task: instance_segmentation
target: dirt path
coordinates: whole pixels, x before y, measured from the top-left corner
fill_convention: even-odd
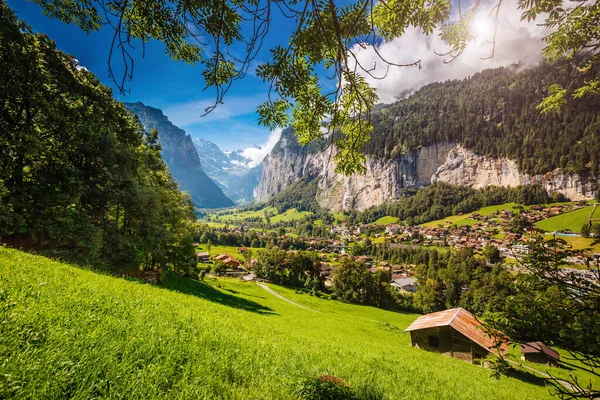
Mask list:
[[[301,308],[311,311],[316,312],[320,312],[320,311],[309,308],[299,304],[287,298],[272,290],[272,289],[265,285],[260,283],[256,284],[261,287],[273,295],[289,303]]]
[[[510,363],[538,374],[539,375],[543,378],[547,379],[552,377],[550,375],[544,372],[511,360],[506,360]],[[576,388],[570,383],[564,380],[560,379],[556,379],[556,383],[557,382],[568,390],[575,392]]]

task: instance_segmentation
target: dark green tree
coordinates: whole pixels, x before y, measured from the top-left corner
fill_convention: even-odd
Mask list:
[[[530,253],[520,261],[520,267],[528,272],[519,275],[514,285],[514,294],[505,297],[505,308],[489,313],[486,319],[490,327],[504,332],[514,344],[541,341],[551,346],[555,346],[567,352],[561,359],[561,363],[570,369],[583,370],[596,377],[600,376],[600,318],[600,290],[598,269],[588,265],[588,277],[562,269],[569,257],[581,255],[583,251],[566,249],[566,242],[560,239],[545,241],[539,236],[530,246]],[[590,399],[597,398],[600,394],[599,388],[593,383],[578,379],[573,374],[568,378],[559,378],[551,376],[547,379],[554,391],[560,398],[569,399],[581,398]]]
[[[4,2],[0,2],[0,146],[0,220],[4,222],[0,227],[0,237],[7,243],[37,250],[84,264],[121,270],[138,268],[151,269],[169,268],[181,273],[188,273],[195,268],[196,262],[192,243],[194,217],[190,199],[179,191],[161,157],[156,132],[145,133],[138,121],[113,99],[110,89],[102,85],[94,75],[79,66],[74,58],[59,51],[47,36],[33,33],[30,28],[18,20]]]

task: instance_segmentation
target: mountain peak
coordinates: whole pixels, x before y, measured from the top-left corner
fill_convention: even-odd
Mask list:
[[[251,172],[250,166],[251,160],[245,157],[242,150],[226,151],[222,151],[216,144],[202,138],[195,138],[193,142],[206,174],[219,185],[226,195],[235,201],[247,201],[253,198],[253,189],[259,184],[256,178],[248,180],[245,176]],[[254,171],[253,176],[257,174]]]
[[[207,175],[203,170],[201,162],[191,137],[183,130],[171,123],[160,109],[147,106],[140,102],[125,103],[126,107],[135,113],[146,130],[157,129],[159,133],[158,139],[162,147],[161,154],[171,173],[182,189],[189,193],[197,207],[204,208],[225,207],[233,205],[232,201],[224,195],[222,191]]]

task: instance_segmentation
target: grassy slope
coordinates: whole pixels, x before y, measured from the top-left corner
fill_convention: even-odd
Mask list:
[[[243,262],[243,256],[238,251],[238,247],[234,246],[212,245],[209,254],[212,257],[219,255],[224,253],[232,256],[237,258]],[[203,252],[207,251],[207,244],[197,246],[197,252]],[[252,251],[253,254],[255,254],[259,251],[265,249],[259,248],[248,247],[248,249]]]
[[[536,226],[543,230],[551,232],[566,229],[576,232],[580,232],[583,225],[588,222],[588,219],[592,210],[592,206],[586,207],[570,212],[558,215],[538,222]],[[595,217],[600,217],[600,213],[597,209]]]
[[[398,222],[398,218],[397,217],[389,216],[384,216],[375,221],[374,224],[379,225],[384,225],[393,224]]]
[[[231,214],[218,215],[218,223],[237,222],[249,218],[253,218],[260,217],[264,222],[264,215],[265,211],[269,211],[273,215],[270,219],[271,223],[284,222],[294,220],[302,220],[307,215],[311,215],[312,213],[308,211],[299,211],[294,208],[288,210],[281,214],[277,214],[277,209],[273,207],[268,207],[255,211],[235,212]]]
[[[524,381],[509,377],[498,381],[489,378],[489,371],[457,360],[411,348],[408,335],[401,331],[418,316],[396,313],[297,294],[287,288],[271,287],[295,301],[321,312],[304,310],[275,297],[254,284],[235,280],[215,280],[206,284],[173,276],[166,280],[164,289],[91,272],[13,250],[0,248],[0,397],[44,398],[89,397],[117,398],[123,396],[145,398],[172,398],[291,399],[297,379],[324,373],[339,376],[372,398],[501,399],[532,399],[550,397],[538,380]]]
[[[285,222],[295,220],[303,220],[305,216],[313,214],[308,211],[299,211],[293,208],[284,212],[284,213],[273,216],[270,220],[271,223]]]
[[[486,216],[501,210],[512,210],[515,206],[519,205],[515,203],[506,203],[506,204],[484,207],[474,212],[466,214],[452,216],[439,220],[432,221],[422,224],[422,226],[438,226],[439,224],[443,225],[448,222],[452,224],[463,225],[474,225],[477,221],[469,219],[472,214],[477,213],[483,216]],[[528,206],[524,206],[524,208],[528,208]]]

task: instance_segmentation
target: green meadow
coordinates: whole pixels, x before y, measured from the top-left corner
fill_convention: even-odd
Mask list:
[[[295,208],[291,208],[284,212],[285,213],[278,214],[270,218],[270,223],[286,222],[294,220],[303,220],[305,216],[313,215],[308,211],[299,211]]]
[[[374,224],[379,225],[383,225],[394,224],[398,222],[398,218],[397,217],[389,216],[384,216],[375,221]]]
[[[530,206],[523,206],[516,203],[504,203],[506,204],[496,205],[484,207],[474,212],[458,215],[450,216],[446,218],[438,220],[428,222],[420,225],[425,226],[433,226],[444,225],[448,223],[455,224],[459,226],[464,225],[475,225],[477,221],[469,218],[474,214],[479,214],[483,216],[487,216],[500,211],[507,210],[512,210],[517,207],[522,207],[527,210]]]
[[[0,398],[41,399],[77,398],[260,399],[294,399],[300,381],[323,374],[333,375],[345,380],[363,399],[532,399],[551,398],[542,380],[524,371],[499,380],[491,379],[486,369],[437,354],[411,348],[408,335],[402,331],[417,318],[416,314],[394,312],[319,298],[270,284],[271,289],[298,304],[285,301],[255,284],[235,279],[209,279],[206,283],[167,274],[161,286],[153,286],[80,268],[6,248],[0,249]]]
[[[224,253],[232,256],[237,258],[241,261],[243,261],[243,255],[238,252],[238,247],[234,246],[215,245],[211,245],[209,253],[209,256],[214,257]],[[208,251],[207,244],[201,244],[196,248],[198,252],[204,252]],[[259,251],[265,249],[259,248],[247,247],[255,255]]]
[[[270,220],[271,223],[285,222],[295,220],[302,220],[305,216],[313,214],[308,211],[299,211],[294,208],[288,210],[280,214],[277,213],[277,209],[274,207],[267,207],[262,209],[254,211],[239,211],[235,210],[233,213],[227,214],[218,213],[211,215],[212,223],[218,223],[220,224],[236,222],[240,222],[246,219],[253,218],[259,218],[265,221],[265,212],[267,212],[271,215]]]
[[[583,225],[587,223],[593,207],[589,206],[573,211],[569,212],[545,219],[536,223],[537,227],[546,231],[551,232],[562,230],[569,230],[575,232],[580,232]],[[597,209],[594,218],[600,218],[600,209]]]

